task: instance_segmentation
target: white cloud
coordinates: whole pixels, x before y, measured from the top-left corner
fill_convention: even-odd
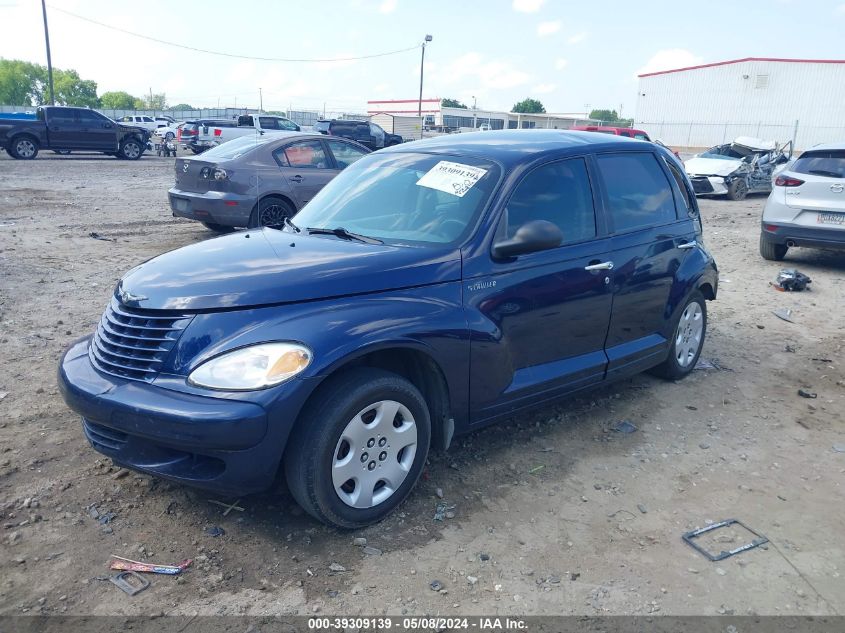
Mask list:
[[[531,76],[508,61],[497,59],[488,59],[475,51],[463,54],[450,62],[431,67],[426,63],[426,77],[430,77],[430,84],[427,79],[426,84],[431,86],[433,93],[441,91],[445,93],[454,91],[453,86],[459,86],[464,90],[477,90],[472,85],[477,86],[480,97],[482,88],[487,88],[495,90],[506,89],[526,84],[531,80]],[[416,77],[419,73],[419,65],[413,71]]]
[[[561,70],[565,69],[568,65],[568,60],[564,58],[558,58],[557,60],[556,58],[554,65],[555,69],[560,70]]]
[[[583,31],[569,37],[567,40],[568,44],[573,45],[580,43],[586,40],[589,34]]]
[[[532,93],[539,94],[547,94],[555,91],[556,85],[552,83],[544,83],[536,85],[532,88]]]
[[[835,8],[834,12],[838,15],[845,15],[845,4],[840,4]]]
[[[537,32],[538,36],[543,37],[551,35],[557,32],[561,29],[561,21],[546,21],[538,24],[537,28]]]
[[[388,14],[394,12],[397,7],[397,0],[383,0],[379,7],[379,12],[384,14]]]
[[[512,6],[514,11],[525,13],[537,13],[539,10],[545,2],[545,0],[513,0]]]
[[[653,55],[644,66],[638,69],[634,75],[638,75],[698,65],[704,62],[702,58],[685,49],[679,49],[677,48],[660,50]]]

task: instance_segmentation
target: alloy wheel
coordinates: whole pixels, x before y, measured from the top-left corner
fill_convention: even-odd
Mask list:
[[[278,204],[271,204],[262,210],[260,214],[259,223],[262,226],[280,226],[284,224],[285,218],[289,216],[289,211],[285,206]]]
[[[679,366],[686,369],[695,358],[702,343],[704,327],[702,310],[698,302],[693,301],[688,304],[684,310],[679,321],[675,338],[675,356]]]
[[[21,139],[15,146],[15,153],[22,158],[28,159],[34,156],[36,151],[36,148],[33,142],[27,139]]]

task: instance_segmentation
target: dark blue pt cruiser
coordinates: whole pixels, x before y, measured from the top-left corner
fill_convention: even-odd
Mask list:
[[[357,528],[382,519],[408,496],[422,471],[429,449],[446,449],[455,435],[467,433],[535,405],[646,370],[676,381],[693,370],[706,332],[706,300],[716,299],[718,275],[713,258],[704,247],[698,206],[684,171],[669,152],[648,142],[588,133],[525,130],[446,136],[387,149],[362,158],[326,186],[298,215],[283,226],[238,232],[166,253],[129,271],[120,281],[94,335],[73,343],[60,362],[59,381],[66,403],[82,416],[83,431],[94,448],[128,468],[224,493],[241,494],[269,488],[281,467],[296,501],[318,520],[342,528]]]

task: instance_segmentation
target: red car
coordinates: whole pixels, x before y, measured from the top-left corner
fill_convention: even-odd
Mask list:
[[[644,131],[631,128],[589,125],[587,126],[576,126],[569,129],[575,131],[590,131],[616,135],[625,136],[641,140],[651,141],[650,137]]]

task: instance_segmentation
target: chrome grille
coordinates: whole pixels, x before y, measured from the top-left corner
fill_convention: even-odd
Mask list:
[[[112,298],[101,319],[89,349],[89,357],[96,368],[103,372],[125,378],[150,382],[157,376],[164,361],[183,331],[191,321],[193,315],[178,314],[168,311],[163,311],[128,308]]]

